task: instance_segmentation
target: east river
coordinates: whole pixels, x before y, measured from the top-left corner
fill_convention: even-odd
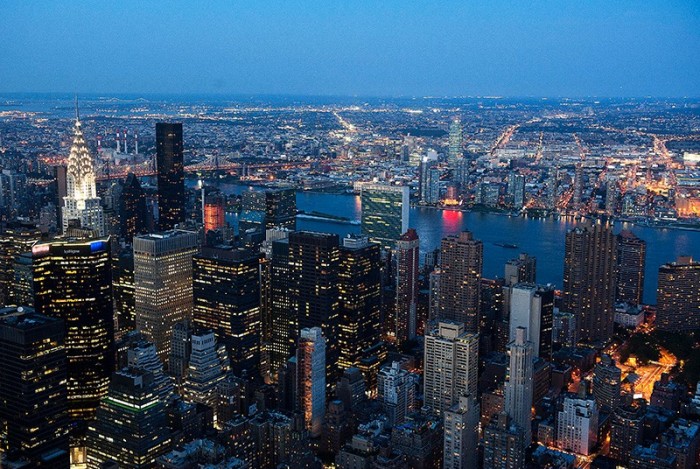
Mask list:
[[[484,263],[483,274],[486,279],[504,275],[504,264],[522,251],[537,257],[537,283],[550,283],[561,289],[563,272],[565,233],[578,222],[573,220],[546,218],[526,218],[495,213],[450,211],[416,207],[410,210],[410,226],[417,230],[420,240],[421,255],[439,246],[442,237],[468,230],[484,243]],[[644,302],[655,305],[658,268],[662,264],[673,261],[680,255],[691,255],[695,259],[700,259],[700,232],[666,228],[658,228],[616,223],[615,233],[628,228],[647,242],[647,254],[644,293]],[[299,191],[297,195],[298,210],[308,212],[314,211],[355,220],[360,220],[361,207],[360,196]],[[309,219],[301,215],[297,220],[297,229],[335,233],[342,236],[360,231],[360,225],[328,220]],[[238,194],[250,188],[233,184],[222,184],[218,187],[226,194]],[[502,247],[494,243],[505,243],[517,245],[517,249]],[[227,218],[235,225],[235,214]]]

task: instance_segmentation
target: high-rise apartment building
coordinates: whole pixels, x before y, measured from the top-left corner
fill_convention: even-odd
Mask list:
[[[424,157],[420,166],[420,201],[424,204],[433,205],[439,203],[440,199],[440,178],[441,172],[436,166],[436,162]]]
[[[453,167],[455,167],[456,163],[463,158],[462,150],[463,138],[462,128],[460,119],[457,117],[450,122],[449,131],[448,163]]]
[[[417,381],[417,376],[412,374],[407,370],[401,367],[399,362],[394,362],[383,367],[378,374],[378,398],[382,405],[383,410],[388,418],[388,423],[392,426],[402,424],[407,416],[413,409],[415,405],[415,396]]]
[[[301,329],[299,337],[296,357],[297,371],[297,394],[299,401],[299,407],[304,417],[304,424],[312,437],[320,437],[325,411],[326,389],[326,340],[320,327]]]
[[[164,404],[156,392],[152,373],[145,370],[132,368],[126,368],[113,374],[107,396],[101,401],[96,420],[89,424],[87,436],[87,469],[102,469],[106,463],[115,463],[122,467],[142,468],[152,467],[157,457],[170,449],[172,438],[167,425]]]
[[[64,235],[73,220],[77,220],[82,228],[95,230],[99,236],[105,236],[105,221],[100,199],[96,193],[94,163],[83,134],[79,117],[76,117],[73,140],[68,159],[66,176],[67,190],[62,211],[62,225]]]
[[[525,176],[521,174],[511,173],[508,180],[508,193],[512,200],[513,207],[517,209],[522,209],[525,203]]]
[[[192,317],[193,303],[193,285],[192,281],[193,257],[198,251],[198,235],[193,232],[176,230],[137,236],[133,240],[136,327],[145,334],[146,338],[155,344],[158,353],[163,361],[168,357],[173,326],[178,322]]]
[[[251,251],[240,249],[209,248],[205,247],[200,254],[194,256],[193,267],[193,288],[194,304],[193,323],[200,328],[212,330],[216,335],[218,343],[226,346],[234,373],[239,377],[245,371],[250,377],[258,374],[260,355],[261,320],[260,311],[260,255]]]
[[[533,344],[533,351],[535,356],[548,360],[551,358],[552,348],[552,337],[554,302],[554,289],[549,286],[539,286],[532,284],[521,283],[513,286],[510,290],[510,299],[509,304],[510,314],[509,327],[510,331],[509,339],[514,341],[517,327],[525,327],[529,332],[529,339]]]
[[[31,251],[32,247],[41,237],[41,232],[32,224],[24,222],[15,222],[4,226],[0,232],[0,305],[7,305],[12,304],[23,305],[14,301],[14,295],[16,286],[14,280],[14,271],[13,266],[17,257],[22,253]]]
[[[597,363],[594,369],[593,384],[593,395],[599,409],[606,409],[610,412],[617,407],[621,401],[621,384],[622,380],[621,371],[615,364],[615,362],[608,354],[603,354],[599,363]]]
[[[634,235],[631,231],[623,230],[617,237],[617,266],[616,301],[625,302],[635,305],[643,304],[643,291],[645,275],[646,255],[646,242]]]
[[[454,321],[463,322],[466,326],[466,331],[476,333],[479,329],[479,318],[480,298],[483,258],[483,245],[481,241],[474,239],[471,232],[465,231],[456,236],[449,236],[441,240],[441,264],[439,288],[439,318]]]
[[[159,222],[159,229],[163,231],[172,230],[176,225],[185,221],[185,194],[183,148],[183,128],[182,123],[156,123],[156,152]]]
[[[616,239],[610,226],[598,223],[592,226],[577,227],[566,233],[562,307],[561,311],[575,313],[579,334],[579,340],[589,342],[605,342],[612,336],[614,319],[614,305],[617,259]]]
[[[674,332],[692,330],[700,328],[700,287],[700,262],[694,262],[691,257],[680,257],[677,261],[663,265],[659,268],[657,300],[656,325],[658,329]]]
[[[396,275],[395,333],[395,337],[398,344],[415,338],[417,326],[417,309],[419,285],[419,238],[415,229],[410,229],[397,240],[395,251]]]
[[[563,396],[556,420],[557,430],[556,434],[557,446],[565,451],[569,451],[586,456],[590,454],[597,441],[598,431],[598,418],[599,410],[594,399],[588,397],[576,396]]]
[[[340,248],[340,259],[338,275],[338,290],[340,305],[338,334],[337,338],[339,353],[338,369],[335,375],[339,377],[343,370],[350,367],[356,367],[373,352],[375,346],[380,342],[381,325],[380,321],[381,307],[381,280],[380,247],[377,243],[370,243],[366,236],[349,236],[343,239],[343,244]]]
[[[521,253],[518,258],[509,260],[505,265],[504,276],[507,286],[512,286],[519,283],[536,283],[536,258],[525,253]]]
[[[69,425],[67,395],[67,359],[64,344],[64,323],[60,320],[35,313],[31,308],[21,307],[0,308],[0,417],[5,452],[29,461],[29,467],[67,469],[69,465],[69,444],[68,439]]]
[[[646,407],[646,402],[642,399],[638,399],[627,405],[618,406],[614,411],[611,419],[610,430],[610,447],[609,456],[623,464],[628,464],[632,452],[637,445],[641,445],[643,441],[644,425],[644,419]]]
[[[203,331],[191,334],[191,352],[188,362],[188,366],[182,389],[182,395],[186,400],[203,404],[213,408],[217,399],[217,386],[225,379],[225,370],[228,365],[222,358],[218,352],[216,338],[212,331]]]
[[[478,430],[480,411],[476,396],[460,396],[458,402],[444,412],[444,436],[443,469],[466,469],[478,467]]]
[[[405,186],[396,186],[378,183],[366,183],[361,185],[361,196],[362,210],[361,223],[362,233],[370,237],[372,241],[380,243],[384,247],[392,247],[397,239],[408,230],[409,218],[409,188]]]
[[[459,401],[460,396],[476,396],[478,380],[478,335],[467,331],[462,323],[444,321],[439,323],[437,328],[425,336],[424,359],[424,405],[432,409],[436,414],[440,415]]]
[[[484,429],[484,467],[494,469],[519,469],[525,466],[525,449],[527,445],[524,439],[524,432],[513,420],[506,411],[496,414],[489,424]]]
[[[36,245],[32,248],[35,292],[35,306],[38,313],[63,320],[65,327],[65,344],[67,355],[67,380],[69,415],[76,420],[93,418],[100,400],[107,392],[110,376],[114,367],[114,328],[111,259],[109,238],[78,241],[62,240]]]
[[[508,345],[510,357],[510,362],[508,372],[508,377],[505,384],[505,410],[523,433],[523,442],[526,447],[531,444],[531,415],[533,403],[534,346],[528,337],[528,330],[523,327],[517,327],[514,338]]]

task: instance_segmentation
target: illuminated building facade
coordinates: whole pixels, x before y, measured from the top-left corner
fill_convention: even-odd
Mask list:
[[[610,226],[598,223],[592,226],[577,227],[567,232],[565,241],[564,286],[561,311],[572,312],[576,316],[579,340],[590,342],[604,342],[610,339],[613,333],[614,313],[614,305],[617,259],[616,239]]]
[[[73,140],[68,159],[66,175],[67,190],[62,211],[62,221],[63,233],[65,234],[72,220],[79,220],[80,227],[96,230],[99,236],[105,236],[105,220],[100,198],[96,194],[94,163],[87,146],[81,127],[80,119],[76,117]]]
[[[441,240],[441,263],[439,287],[439,318],[453,321],[464,322],[468,332],[479,333],[479,323],[480,296],[483,260],[483,245],[481,241],[474,239],[471,232],[465,231],[456,236],[449,236]]]
[[[225,224],[225,199],[223,195],[219,193],[212,193],[207,195],[206,193],[203,208],[203,216],[204,232],[206,233],[224,228]]]
[[[203,331],[198,333],[193,333],[191,337],[191,353],[189,358],[187,371],[182,390],[184,398],[189,401],[201,403],[214,408],[216,403],[217,395],[216,391],[218,385],[225,377],[225,370],[228,366],[218,352],[215,334],[210,331]]]
[[[193,285],[192,281],[193,257],[198,251],[198,235],[193,232],[176,230],[134,237],[133,247],[134,257],[135,312],[137,330],[143,332],[147,339],[155,344],[160,358],[165,360],[170,352],[171,334],[174,325],[178,322],[192,317],[193,303]]]
[[[296,358],[299,407],[304,417],[304,424],[312,437],[318,437],[321,433],[325,410],[326,388],[326,341],[320,327],[301,329],[299,337]]]
[[[608,355],[604,354],[594,368],[593,385],[593,395],[599,409],[606,409],[611,411],[617,407],[621,401],[621,384],[622,380],[621,371],[616,365],[614,360]]]
[[[461,469],[478,467],[478,454],[477,445],[478,441],[479,407],[475,396],[460,396],[458,402],[444,412],[444,432],[443,469]]]
[[[133,250],[126,250],[119,253],[113,261],[113,290],[117,321],[116,322],[117,335],[119,336],[126,332],[135,328],[135,306],[134,263]]]
[[[459,397],[465,395],[476,396],[478,379],[478,335],[466,331],[462,323],[452,322],[440,322],[437,328],[425,336],[424,359],[424,405],[431,408],[435,414],[440,415],[459,401]]]
[[[66,351],[64,345],[64,324],[61,320],[41,315],[26,307],[10,307],[0,309],[0,419],[5,424],[2,436],[5,443],[4,452],[26,458],[32,467],[49,468],[69,468],[69,444],[68,440],[69,424],[66,381],[67,377]]]
[[[686,331],[700,328],[700,287],[700,262],[694,262],[691,257],[680,257],[677,261],[659,267],[657,302],[656,323],[657,329],[669,331]]]
[[[164,231],[173,229],[177,223],[182,223],[185,219],[185,195],[183,149],[183,128],[182,123],[156,123],[156,156],[159,217],[159,228]]]
[[[534,361],[533,344],[528,338],[528,329],[523,327],[517,327],[514,338],[508,345],[510,356],[510,362],[508,372],[508,377],[505,384],[505,404],[504,409],[523,432],[523,444],[527,447],[531,442],[531,410],[533,403],[533,389]]]
[[[367,183],[361,185],[361,200],[362,206],[361,225],[362,233],[368,236],[371,241],[380,243],[384,247],[392,247],[397,239],[408,230],[409,216],[409,188],[405,186],[395,186],[377,183]]]
[[[372,352],[374,347],[380,342],[381,286],[380,257],[380,248],[378,244],[369,242],[368,238],[361,236],[350,236],[343,239],[343,245],[340,249],[340,261],[338,269],[340,309],[337,341],[339,350],[338,371],[334,374],[339,377],[344,369],[359,366],[362,359]]]
[[[418,376],[401,367],[399,362],[394,361],[389,365],[384,366],[378,373],[378,399],[382,404],[383,411],[388,416],[388,423],[392,426],[402,424],[407,416],[414,408],[416,404],[416,396]]]
[[[519,469],[526,466],[525,451],[526,445],[524,441],[523,431],[506,412],[498,412],[484,430],[484,438],[483,442],[484,450],[484,467],[495,469]]]
[[[617,237],[617,282],[616,301],[629,303],[633,305],[638,305],[643,303],[643,290],[645,274],[646,256],[646,242],[634,235],[631,231],[623,230]]]
[[[338,334],[341,304],[339,294],[340,249],[338,235],[310,232],[291,232],[288,238],[273,242],[273,250],[271,280],[272,310],[275,315],[273,319],[273,337],[271,355],[271,368],[273,372],[283,365],[294,352],[299,330],[303,328],[321,327],[328,342],[327,365],[335,377],[339,355],[338,342]]]
[[[417,307],[419,287],[418,277],[419,273],[419,238],[415,229],[410,229],[397,240],[395,251],[396,275],[395,333],[396,342],[400,344],[404,342],[415,338],[417,326]]]
[[[239,219],[239,230],[242,234],[247,231],[254,231],[261,232],[278,227],[295,230],[297,209],[296,202],[296,189],[273,189],[261,191],[251,191],[242,193],[242,209]]]
[[[551,287],[539,286],[527,283],[521,283],[513,286],[510,292],[510,299],[509,340],[514,340],[518,327],[525,327],[529,332],[529,338],[533,345],[534,356],[549,360],[552,352],[552,338],[554,303],[554,289]]]
[[[245,369],[250,377],[258,374],[261,328],[260,305],[260,256],[254,252],[240,249],[205,248],[194,258],[193,272],[194,304],[193,323],[200,328],[212,330],[216,336],[218,343],[226,346],[231,362],[232,369],[239,377]]]
[[[105,396],[114,366],[114,330],[111,259],[109,238],[78,241],[64,240],[35,245],[32,250],[33,260],[36,311],[42,314],[63,320],[66,329],[65,344],[67,353],[68,393],[69,414],[73,420],[88,420],[94,418],[100,399]]]
[[[171,436],[167,425],[164,404],[156,391],[153,375],[144,369],[126,368],[113,374],[107,396],[103,399],[97,412],[97,419],[88,425],[87,442],[87,469],[101,469],[105,463],[114,462],[121,467],[141,468],[152,467],[156,458],[170,449],[171,443]]]
[[[569,451],[586,456],[590,454],[597,441],[598,433],[598,420],[599,410],[594,399],[574,395],[564,397],[557,415],[557,446],[565,451]]]

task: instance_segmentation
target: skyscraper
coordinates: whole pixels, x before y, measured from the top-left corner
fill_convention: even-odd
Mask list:
[[[170,449],[172,439],[167,425],[164,404],[160,399],[156,391],[152,374],[146,370],[133,368],[126,368],[115,373],[112,377],[107,396],[103,399],[97,412],[97,418],[88,426],[87,447],[87,469],[101,469],[105,463],[114,462],[121,467],[143,468],[152,467],[157,457]]]
[[[418,281],[419,269],[419,239],[417,233],[414,229],[410,229],[400,237],[396,244],[395,252],[396,272],[396,294],[395,317],[395,335],[398,344],[415,338],[417,325],[416,310],[417,306],[419,285]]]
[[[475,394],[474,396],[460,396],[458,402],[444,412],[444,436],[443,469],[466,469],[478,467],[478,453],[477,449],[478,437],[478,428],[480,412]]]
[[[146,196],[140,184],[138,179],[133,173],[129,173],[124,184],[120,200],[119,215],[120,221],[121,235],[127,242],[131,242],[133,236],[145,232],[147,224],[146,211]]]
[[[614,303],[617,259],[616,241],[610,226],[598,223],[592,226],[577,227],[566,233],[564,275],[564,285],[561,311],[575,313],[579,334],[579,340],[590,342],[605,342],[612,337],[614,317]]]
[[[324,233],[306,232],[291,232],[289,238],[273,242],[273,253],[271,279],[272,306],[276,316],[273,320],[273,338],[271,360],[273,372],[280,368],[294,351],[299,330],[303,328],[321,327],[328,341],[327,352],[327,364],[332,373],[337,373],[338,352],[338,334],[340,309],[339,286],[340,252],[338,236]]]
[[[249,377],[258,375],[261,329],[260,306],[260,256],[254,252],[240,249],[204,248],[200,254],[194,256],[193,273],[193,288],[194,304],[193,323],[199,327],[212,330],[216,335],[218,343],[226,346],[234,373],[239,377],[245,369]]]
[[[531,411],[533,403],[533,381],[534,367],[533,344],[528,338],[528,330],[523,327],[518,327],[515,332],[515,339],[509,343],[510,362],[507,380],[505,384],[505,410],[523,432],[523,443],[526,447],[530,445],[532,440],[531,433]]]
[[[466,331],[476,333],[479,329],[479,319],[480,297],[483,257],[483,245],[481,241],[474,239],[471,232],[465,231],[456,236],[449,236],[442,239],[441,248],[441,269],[439,287],[439,318],[466,323]]]
[[[211,231],[223,229],[225,225],[225,199],[223,195],[217,191],[213,193],[207,193],[204,198],[203,211],[203,222],[205,234]]]
[[[66,176],[67,186],[67,194],[64,198],[64,203],[62,215],[62,222],[63,232],[66,233],[71,220],[78,220],[82,228],[95,229],[100,237],[105,235],[105,223],[103,210],[100,199],[96,194],[94,164],[81,129],[81,124],[78,116],[76,116],[73,141],[68,159]]]
[[[370,237],[372,241],[380,243],[384,247],[392,247],[396,240],[408,230],[409,216],[409,188],[405,186],[398,186],[376,183],[366,183],[361,185],[361,196],[362,210],[361,223],[362,233]]]
[[[694,262],[691,257],[679,257],[677,261],[663,265],[659,268],[657,302],[656,324],[658,329],[677,332],[691,330],[700,328],[700,287],[700,262]]]
[[[17,256],[24,252],[31,251],[32,247],[41,237],[41,232],[32,224],[24,222],[15,222],[5,226],[0,233],[0,305],[6,305],[13,304],[14,292],[15,288],[13,266]]]
[[[162,360],[166,359],[170,351],[171,332],[175,323],[185,319],[191,319],[193,307],[193,292],[192,279],[193,257],[198,249],[198,238],[196,233],[176,230],[133,237],[134,259],[135,311],[137,328],[144,333],[147,339],[155,344],[158,353]]]
[[[463,158],[462,151],[463,137],[460,119],[457,117],[450,122],[449,131],[448,162],[453,169],[458,161]]]
[[[297,210],[296,201],[296,191],[292,188],[280,188],[278,189],[269,189],[262,191],[249,191],[243,193],[241,202],[242,208],[239,218],[239,230],[241,234],[247,231],[255,231],[263,233],[267,230],[275,228],[285,228],[295,231]]]
[[[630,303],[637,306],[643,302],[643,290],[645,274],[646,256],[646,242],[636,236],[630,230],[623,230],[617,237],[617,283],[616,300]]]
[[[425,336],[424,359],[424,405],[431,408],[436,414],[440,415],[458,402],[460,396],[477,396],[478,350],[478,335],[466,331],[463,323],[449,322],[439,322],[437,328]]]
[[[627,405],[618,406],[614,411],[611,419],[610,430],[610,449],[609,456],[614,459],[624,464],[628,464],[632,452],[635,447],[643,443],[644,421],[646,402],[642,399],[638,399]]]
[[[32,250],[33,260],[36,311],[41,314],[63,320],[66,329],[65,342],[67,354],[67,382],[69,415],[76,420],[93,418],[100,400],[107,392],[110,376],[114,367],[114,329],[111,264],[109,238],[80,241],[63,240],[35,245]]]
[[[501,412],[496,414],[489,424],[485,427],[484,434],[484,467],[492,469],[519,469],[525,466],[525,444],[523,431],[506,412]]]
[[[320,327],[302,329],[299,336],[296,359],[297,365],[297,380],[298,386],[297,393],[300,409],[304,417],[304,424],[312,437],[320,437],[325,409],[326,387],[326,341]]]
[[[64,325],[62,321],[35,313],[31,308],[19,307],[0,308],[0,420],[4,423],[3,434],[6,452],[28,459],[30,467],[69,468],[69,446],[68,439],[69,423],[67,410],[66,367],[66,351],[64,345]]]
[[[517,209],[523,208],[525,201],[525,176],[521,174],[510,173],[508,181],[508,193],[512,199],[513,207]]]
[[[172,230],[176,224],[181,223],[185,220],[185,197],[184,174],[183,145],[183,128],[182,123],[156,123],[156,152],[157,174],[159,218],[159,227],[161,231]]]
[[[525,253],[521,253],[518,258],[509,260],[505,265],[505,275],[506,285],[512,286],[518,283],[536,283],[536,258]]]
[[[518,327],[525,327],[530,333],[529,339],[533,344],[533,350],[534,356],[549,360],[552,352],[552,336],[554,301],[554,288],[539,286],[533,284],[521,283],[513,286],[510,295],[510,302],[509,339],[514,341]]]
[[[380,315],[381,311],[381,295],[380,248],[378,244],[369,242],[368,238],[363,236],[349,236],[343,239],[343,244],[340,248],[339,279],[339,286],[338,290],[340,302],[339,323],[337,340],[339,351],[339,358],[337,376],[346,368],[359,366],[362,359],[367,358],[381,339]],[[328,336],[329,341],[334,339]]]
[[[440,199],[440,170],[435,166],[436,162],[423,158],[420,168],[420,185],[421,195],[420,199],[422,203],[430,205],[439,203]]]

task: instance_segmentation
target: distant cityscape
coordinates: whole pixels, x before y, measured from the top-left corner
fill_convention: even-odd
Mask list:
[[[264,96],[253,97],[7,94],[0,99],[0,465],[7,468],[338,469],[700,468],[700,184],[700,101],[696,99],[599,99],[464,97],[369,98]]]

